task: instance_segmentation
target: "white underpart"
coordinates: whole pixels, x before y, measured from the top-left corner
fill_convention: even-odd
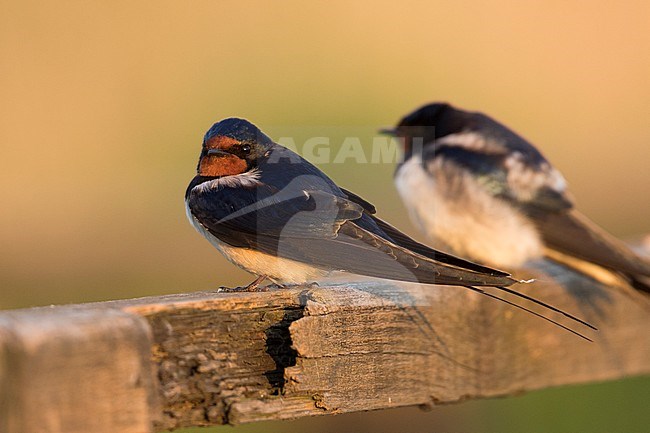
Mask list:
[[[529,260],[541,257],[543,252],[540,236],[531,223],[515,209],[506,203],[488,194],[469,173],[451,166],[442,167],[440,159],[433,160],[428,172],[424,170],[420,155],[414,155],[399,168],[395,178],[396,186],[415,224],[441,249],[481,263],[504,268],[517,267]],[[453,174],[448,170],[456,170]]]
[[[324,280],[329,276],[330,272],[323,270],[289,259],[282,258],[245,248],[234,247],[223,242],[209,232],[192,214],[186,200],[186,214],[190,222],[198,232],[202,235],[233,264],[255,275],[265,275],[274,282],[288,285],[310,283]],[[193,187],[198,188],[204,184]]]
[[[235,175],[225,176],[204,182],[192,188],[202,192],[207,190],[218,189],[225,187],[230,187],[234,188],[239,187],[254,187],[260,184],[259,177],[260,179],[261,174],[257,168],[256,168],[246,172]]]

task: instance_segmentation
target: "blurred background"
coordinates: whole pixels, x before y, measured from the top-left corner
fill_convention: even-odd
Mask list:
[[[484,111],[531,139],[565,175],[581,209],[618,237],[631,237],[650,232],[650,121],[650,2],[494,1],[313,2],[166,1],[146,2],[13,2],[1,0],[0,13],[0,309],[103,300],[199,290],[248,283],[252,277],[228,264],[185,220],[183,197],[186,185],[193,176],[203,133],[217,120],[230,116],[246,117],[274,138],[293,137],[298,144],[312,136],[329,135],[334,153],[344,137],[354,136],[369,147],[377,127],[394,125],[401,116],[427,102],[445,100],[463,108]],[[650,423],[650,378],[639,378],[614,383],[547,390],[516,398],[465,403],[424,412],[413,408],[229,428],[214,428],[209,431],[279,431],[611,432],[646,432]],[[333,179],[375,203],[387,220],[415,236],[392,184],[393,163],[359,165],[350,159],[343,164],[319,164]]]

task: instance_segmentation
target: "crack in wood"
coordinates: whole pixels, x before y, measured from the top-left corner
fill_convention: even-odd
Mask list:
[[[274,360],[276,368],[268,371],[264,373],[268,380],[270,385],[275,389],[274,395],[281,395],[286,381],[285,376],[285,368],[297,365],[296,364],[297,351],[292,346],[292,341],[289,329],[290,325],[304,316],[304,307],[292,309],[286,309],[283,317],[281,321],[271,326],[265,331],[266,339],[266,352]]]
[[[233,403],[249,398],[263,399],[281,395],[284,384],[285,368],[295,365],[296,357],[289,331],[290,324],[303,316],[303,306],[298,303],[281,307],[261,304],[254,307],[247,305],[245,310],[178,308],[156,311],[146,317],[154,330],[152,355],[154,363],[158,365],[158,377],[163,408],[163,418],[158,427],[168,429],[190,426],[203,426],[229,423],[229,412]]]

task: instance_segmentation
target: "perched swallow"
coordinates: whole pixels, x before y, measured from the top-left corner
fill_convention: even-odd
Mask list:
[[[400,281],[462,286],[521,308],[567,329],[563,325],[521,306],[487,292],[477,286],[492,286],[543,306],[590,327],[587,323],[544,303],[505,287],[517,282],[506,273],[470,262],[432,249],[410,238],[376,216],[374,206],[356,195],[339,187],[320,170],[294,152],[274,142],[251,123],[242,119],[228,118],[213,125],[204,136],[196,176],[189,184],[185,197],[187,215],[192,225],[216,247],[228,260],[258,277],[249,287],[254,288],[265,278],[284,285],[318,282],[335,275],[350,274]]]
[[[404,139],[404,158],[395,171],[396,186],[415,223],[434,241],[434,245],[447,248],[455,253],[492,266],[515,268],[530,260],[547,257],[591,276],[599,275],[598,268],[603,267],[621,276],[638,289],[650,291],[650,287],[641,280],[650,275],[650,263],[637,255],[621,241],[610,235],[575,209],[564,178],[533,145],[511,130],[484,114],[459,110],[446,103],[434,103],[423,107],[404,117],[394,130],[384,131]]]

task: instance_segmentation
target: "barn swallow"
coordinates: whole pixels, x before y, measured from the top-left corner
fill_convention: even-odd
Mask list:
[[[523,309],[584,337],[580,334],[531,310],[485,291],[479,286],[490,286],[543,306],[594,329],[591,325],[556,308],[506,287],[518,282],[508,274],[430,248],[413,240],[376,216],[375,207],[357,195],[339,187],[319,169],[292,151],[274,142],[249,121],[229,117],[213,125],[204,136],[196,175],[189,184],[185,197],[187,215],[193,226],[204,236],[231,262],[259,277],[247,287],[253,289],[266,278],[282,285],[305,284],[322,281],[335,275],[355,275],[399,281],[462,286]]]
[[[621,276],[634,287],[650,292],[650,286],[642,280],[650,275],[650,263],[636,254],[621,241],[606,232],[575,209],[564,178],[533,145],[508,128],[482,113],[459,110],[446,103],[434,103],[420,108],[404,117],[395,129],[383,131],[403,139],[404,158],[395,171],[396,186],[413,220],[434,242],[435,246],[448,248],[452,252],[489,265],[509,269],[518,267],[528,261],[546,257],[600,280],[598,269]]]

